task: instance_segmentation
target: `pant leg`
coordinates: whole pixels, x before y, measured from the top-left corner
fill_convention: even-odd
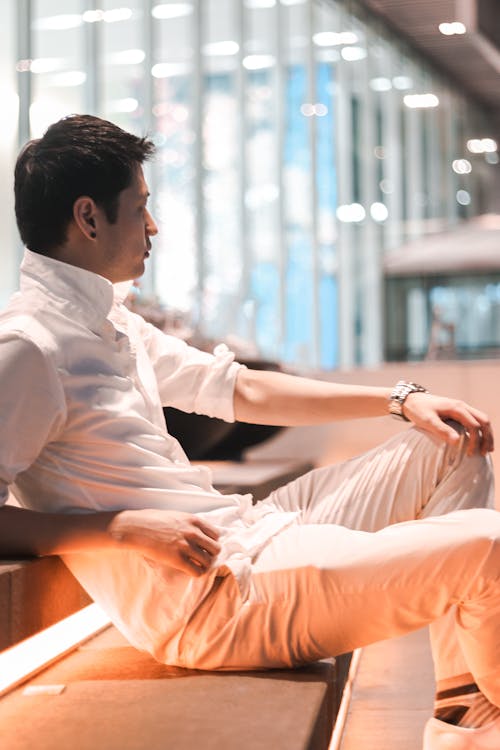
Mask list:
[[[331,524],[295,524],[274,537],[254,562],[250,596],[242,601],[233,577],[224,578],[195,614],[185,632],[182,658],[185,666],[212,669],[239,669],[290,666],[345,652],[385,638],[397,636],[428,624],[456,606],[456,626],[461,647],[474,678],[490,700],[500,707],[500,513],[492,510],[474,509],[393,525],[374,533],[354,530]]]
[[[300,510],[302,523],[333,523],[360,530],[376,531],[395,523],[448,513],[454,510],[477,507],[493,507],[493,478],[490,459],[477,454],[470,457],[465,454],[466,445],[463,437],[457,447],[451,447],[420,429],[411,428],[362,455],[344,462],[312,471],[275,491],[264,501],[283,511]]]
[[[490,459],[477,455],[469,457],[465,454],[466,443],[463,438],[459,446],[453,448],[417,429],[410,429],[364,455],[338,465],[317,470],[275,491],[268,500],[284,511],[303,508],[303,523],[337,523],[353,529],[375,531],[397,522],[440,515],[459,509],[494,506],[493,476]],[[436,678],[440,680],[465,673],[469,671],[456,636],[454,610],[430,625],[430,635]]]

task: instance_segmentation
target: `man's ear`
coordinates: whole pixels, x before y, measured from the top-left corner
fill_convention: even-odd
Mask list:
[[[73,206],[73,218],[77,226],[87,239],[91,240],[95,240],[97,236],[96,225],[96,220],[97,208],[93,199],[87,196],[80,196],[75,202]]]

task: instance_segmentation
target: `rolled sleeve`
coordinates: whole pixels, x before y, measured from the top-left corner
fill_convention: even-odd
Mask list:
[[[164,334],[154,327],[146,325],[143,338],[154,369],[162,406],[171,406],[186,412],[192,412],[218,418],[228,422],[234,422],[234,393],[236,378],[239,371],[244,366],[234,361],[234,353],[230,351],[226,345],[220,344],[215,347],[213,354],[201,351],[172,336]]]
[[[234,361],[234,353],[230,351],[226,345],[220,343],[214,350],[210,366],[205,370],[202,387],[196,395],[194,411],[222,419],[228,422],[235,422],[234,407],[234,392],[237,375],[240,369],[244,366]]]

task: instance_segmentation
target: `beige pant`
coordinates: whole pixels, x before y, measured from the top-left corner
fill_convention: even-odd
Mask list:
[[[441,679],[470,671],[489,699],[500,706],[500,512],[482,507],[493,504],[493,484],[490,461],[480,456],[466,457],[463,442],[458,450],[450,448],[416,429],[411,429],[366,454],[336,466],[315,470],[271,494],[265,501],[282,510],[302,510],[297,522],[274,537],[254,562],[250,595],[243,601],[233,576],[218,579],[214,589],[191,620],[183,638],[182,658],[186,666],[210,669],[239,669],[293,665],[343,653],[375,641],[400,635],[430,623],[437,679]]]

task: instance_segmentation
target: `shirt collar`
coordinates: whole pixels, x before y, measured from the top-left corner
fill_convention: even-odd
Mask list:
[[[122,282],[113,284],[107,279],[95,273],[43,255],[26,249],[20,269],[20,286],[21,292],[27,291],[34,286],[42,287],[50,294],[75,305],[92,320],[106,318],[109,314],[114,303],[118,304],[124,301],[132,285],[132,281]]]

